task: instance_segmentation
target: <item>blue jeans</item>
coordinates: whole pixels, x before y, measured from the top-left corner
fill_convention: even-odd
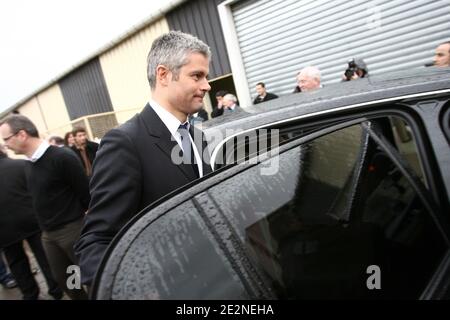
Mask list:
[[[5,284],[7,283],[5,282],[12,280],[13,278],[11,274],[9,273],[8,273],[5,262],[3,256],[3,250],[0,249],[0,283]]]

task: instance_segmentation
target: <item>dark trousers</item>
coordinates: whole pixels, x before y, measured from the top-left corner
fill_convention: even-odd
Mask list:
[[[81,300],[88,299],[88,297],[81,285],[79,289],[69,289],[67,285],[68,276],[72,276],[72,274],[68,273],[68,267],[72,265],[77,265],[77,260],[75,256],[73,246],[80,236],[82,225],[82,219],[78,220],[67,224],[55,230],[49,231],[44,231],[42,234],[42,242],[50,264],[53,273],[59,285],[67,294],[72,300]]]
[[[31,270],[29,260],[23,246],[23,241],[19,241],[4,248],[4,252],[12,273],[15,278],[19,288],[23,295],[23,300],[32,300],[38,298],[40,290]],[[61,290],[54,279],[40,239],[40,233],[37,233],[25,239],[28,242],[29,246],[35,257],[46,280],[48,287],[48,293],[55,297],[60,297],[62,294]]]

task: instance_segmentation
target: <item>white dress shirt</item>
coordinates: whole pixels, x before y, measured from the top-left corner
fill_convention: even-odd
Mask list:
[[[179,127],[182,123],[172,114],[152,99],[150,99],[149,103],[152,108],[167,128],[171,134],[173,138],[178,144],[183,151],[181,136],[178,131]],[[195,144],[191,135],[189,135],[197,164],[198,172],[200,178],[203,177],[203,173],[202,160]],[[188,122],[188,129],[190,128],[190,124]]]
[[[50,147],[50,145],[47,141],[43,140],[39,146],[28,160],[32,162],[35,162],[41,158],[49,147]]]

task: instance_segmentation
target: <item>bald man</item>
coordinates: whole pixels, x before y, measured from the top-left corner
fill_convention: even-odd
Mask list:
[[[434,62],[434,66],[441,67],[449,67],[450,65],[450,41],[441,44],[437,47],[435,51]]]

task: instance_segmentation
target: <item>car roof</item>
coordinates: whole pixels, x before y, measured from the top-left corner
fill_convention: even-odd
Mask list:
[[[450,68],[424,67],[411,70],[395,72],[384,75],[370,77],[347,82],[341,82],[327,85],[320,89],[311,92],[287,94],[276,99],[247,107],[244,112],[237,112],[212,119],[203,123],[201,128],[207,136],[211,129],[223,131],[224,136],[227,136],[226,129],[237,129],[246,130],[279,121],[313,113],[336,109],[346,106],[356,105],[371,102],[399,98],[405,98],[423,93],[446,90],[450,89]]]

